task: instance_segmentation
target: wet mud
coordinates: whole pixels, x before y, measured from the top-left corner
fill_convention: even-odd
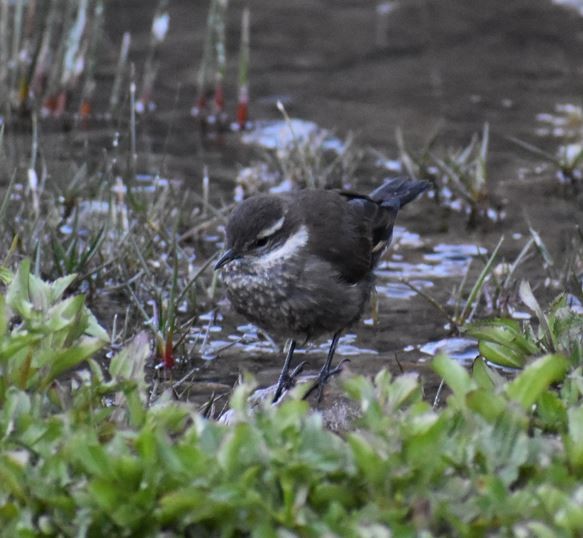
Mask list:
[[[558,260],[564,258],[574,224],[583,224],[582,196],[566,196],[552,169],[509,141],[514,136],[554,152],[564,133],[544,127],[540,114],[552,114],[558,104],[580,104],[583,73],[583,17],[574,9],[544,0],[491,0],[481,3],[458,0],[424,0],[378,4],[355,1],[257,0],[251,4],[251,119],[283,123],[275,102],[281,101],[291,117],[328,131],[341,140],[354,132],[357,146],[386,156],[386,162],[366,158],[354,173],[353,188],[366,192],[398,171],[393,168],[398,155],[394,129],[400,127],[410,148],[420,148],[437,127],[443,144],[462,147],[488,121],[491,133],[488,173],[490,190],[507,216],[502,223],[490,222],[470,230],[462,213],[438,206],[427,195],[401,212],[393,245],[377,270],[378,314],[369,313],[341,339],[336,360],[350,359],[350,371],[371,375],[382,369],[421,372],[431,393],[438,383],[427,366],[429,358],[440,350],[466,361],[476,354],[471,342],[452,335],[446,318],[402,282],[404,278],[445,305],[470,266],[468,281],[474,280],[502,234],[506,237],[501,252],[508,260],[516,256],[528,238],[528,225],[537,230]],[[159,173],[184,189],[202,192],[202,170],[208,166],[211,183],[210,198],[217,207],[233,201],[238,170],[251,164],[266,147],[284,144],[273,129],[258,135],[231,133],[205,137],[190,114],[206,18],[206,2],[174,0],[170,6],[171,28],[168,39],[159,52],[160,70],[153,97],[157,110],[138,119],[138,173],[150,178]],[[251,371],[265,386],[275,382],[283,360],[282,352],[221,300],[215,308],[200,315],[190,336],[197,354],[185,360],[172,375],[174,382],[187,375],[190,385],[184,396],[203,403],[211,394],[229,390],[243,371]],[[96,117],[86,128],[64,132],[57,126],[43,125],[43,150],[54,180],[74,162],[98,163],[102,157],[100,147],[111,148],[117,126]],[[108,3],[106,29],[112,47],[103,51],[108,67],[99,68],[98,80],[106,85],[112,81],[116,48],[124,31],[133,32],[132,60],[143,63],[155,1],[115,0]],[[229,56],[226,93],[229,112],[234,113],[240,3],[232,2],[227,33]],[[221,226],[207,231],[192,243],[200,261],[222,247]],[[107,327],[125,309],[114,294],[96,300],[99,318]],[[327,342],[316,342],[296,353],[296,360],[307,360],[306,370],[317,370],[325,358]],[[538,261],[526,262],[521,275],[539,283],[545,278]],[[554,295],[539,285],[541,294]],[[94,108],[106,108],[105,100]],[[22,148],[29,143],[23,134]]]

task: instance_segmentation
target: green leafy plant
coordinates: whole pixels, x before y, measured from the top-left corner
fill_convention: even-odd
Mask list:
[[[434,185],[435,198],[438,203],[467,214],[469,228],[490,220],[498,221],[504,218],[503,212],[497,207],[490,191],[488,177],[488,156],[490,133],[489,124],[485,122],[481,134],[474,134],[468,144],[461,148],[446,147],[444,151],[438,147],[439,131],[435,131],[420,152],[415,153],[406,147],[401,129],[396,134],[400,160],[403,168],[412,177],[430,180]]]
[[[2,370],[0,386],[0,402],[5,400],[7,391],[13,386],[25,389],[46,389],[64,372],[77,366],[100,350],[108,340],[108,336],[84,304],[84,297],[80,295],[63,299],[63,295],[77,275],[69,275],[47,284],[30,272],[30,261],[22,262],[0,303],[0,333],[2,337],[0,348],[0,366]]]
[[[94,355],[107,343],[107,337],[83,304],[83,296],[63,297],[72,276],[47,283],[30,273],[30,263],[24,261],[0,297],[0,364],[3,382],[0,394],[0,525],[4,534],[14,536],[63,535],[215,536],[338,535],[373,536],[476,536],[500,533],[507,535],[576,536],[583,532],[581,485],[583,474],[583,369],[558,350],[529,363],[510,381],[478,359],[471,371],[442,355],[433,360],[433,369],[443,378],[449,395],[437,409],[425,401],[418,376],[409,373],[395,378],[383,370],[372,379],[350,375],[343,382],[347,394],[357,403],[361,413],[352,431],[341,436],[326,429],[321,414],[310,409],[299,388],[281,405],[262,404],[252,410],[247,401],[255,385],[249,378],[232,394],[233,419],[229,426],[201,417],[186,404],[174,401],[169,391],[152,400],[143,366],[152,352],[147,334],[140,333],[106,364]]]
[[[89,269],[88,264],[99,251],[103,238],[105,227],[102,227],[95,235],[86,240],[81,239],[78,233],[74,231],[67,237],[62,240],[55,235],[51,244],[55,270],[58,274],[63,275],[74,273],[86,273]]]
[[[534,320],[521,323],[517,320],[507,319],[488,320],[477,322],[467,327],[466,333],[478,340],[480,353],[486,359],[498,365],[516,368],[521,368],[531,359],[546,353],[560,352],[570,359],[571,363],[576,366],[583,366],[583,315],[569,306],[565,295],[560,296],[544,311],[536,299],[528,283],[523,281],[520,286],[520,296],[525,305],[534,313]]]

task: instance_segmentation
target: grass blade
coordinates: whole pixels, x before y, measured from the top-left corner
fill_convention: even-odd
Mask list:
[[[502,236],[476,281],[472,289],[460,316],[457,322],[458,325],[462,325],[467,321],[466,319],[474,301],[483,288],[486,278],[493,269],[494,263],[499,250],[504,240],[504,236]]]

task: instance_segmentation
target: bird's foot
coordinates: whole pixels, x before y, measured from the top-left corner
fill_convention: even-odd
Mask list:
[[[307,361],[302,361],[289,373],[283,373],[279,378],[277,387],[272,403],[276,403],[281,397],[283,393],[288,391],[295,385],[296,379],[303,370]]]
[[[316,382],[307,392],[304,396],[304,400],[308,399],[309,396],[317,389],[318,392],[316,401],[319,405],[322,399],[324,386],[331,377],[338,374],[343,370],[343,366],[345,362],[350,362],[349,359],[344,359],[334,368],[327,371],[325,367],[321,370]]]

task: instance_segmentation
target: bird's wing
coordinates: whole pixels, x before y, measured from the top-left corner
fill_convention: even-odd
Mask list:
[[[309,196],[309,204],[303,206],[318,208],[312,212],[304,212],[310,235],[308,247],[311,253],[331,263],[338,271],[342,279],[352,284],[363,279],[372,268],[376,260],[373,249],[378,241],[373,224],[382,210],[377,203],[361,195],[349,196],[332,191],[305,190],[295,199],[297,203],[304,204]]]
[[[357,215],[358,220],[365,226],[371,242],[371,268],[375,266],[385,249],[391,242],[394,226],[400,206],[400,201],[397,199],[391,199],[377,200],[365,195],[343,191],[339,193],[348,200],[348,204]]]

